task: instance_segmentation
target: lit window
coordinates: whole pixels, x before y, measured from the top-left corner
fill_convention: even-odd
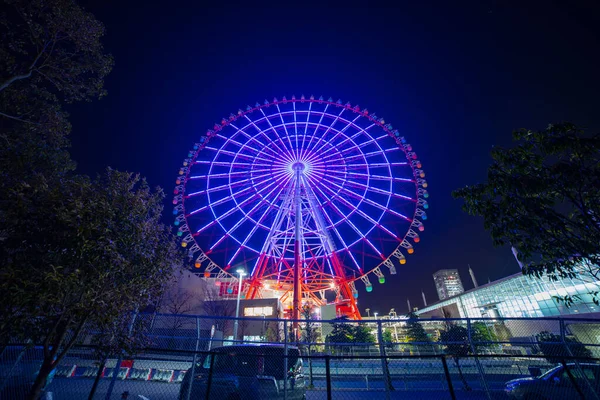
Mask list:
[[[244,316],[258,317],[262,317],[263,316],[268,317],[273,315],[273,307],[268,306],[270,307],[249,307],[244,309]]]

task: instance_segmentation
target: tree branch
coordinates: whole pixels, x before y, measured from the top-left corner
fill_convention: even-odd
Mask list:
[[[24,119],[1,112],[0,111],[0,116],[10,119],[12,119],[21,122],[36,125],[40,125],[40,123],[39,123]]]
[[[0,91],[2,91],[12,84],[14,82],[20,80],[29,78],[31,76],[32,70],[30,69],[28,73],[20,75],[16,75],[10,78],[0,85]]]

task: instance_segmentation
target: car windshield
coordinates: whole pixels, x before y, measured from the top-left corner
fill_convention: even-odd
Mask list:
[[[538,377],[538,379],[545,379],[549,377],[554,374],[557,370],[562,369],[562,366],[557,366],[547,371]]]
[[[215,359],[213,363],[213,372],[231,373],[240,376],[251,376],[259,374],[259,360],[257,355],[241,354],[236,351],[227,351],[229,352],[220,353],[215,355]],[[203,363],[203,368],[208,369],[210,368],[210,356],[207,356]]]
[[[285,376],[284,369],[284,349],[279,347],[257,346],[250,346],[246,347],[236,346],[232,346],[229,348],[221,348],[214,350],[217,352],[213,365],[213,372],[231,373],[240,376],[264,375],[273,376],[277,379],[281,379]],[[299,361],[300,354],[298,348],[288,348],[288,370],[296,367]],[[205,370],[210,368],[210,355],[203,360],[202,366]]]

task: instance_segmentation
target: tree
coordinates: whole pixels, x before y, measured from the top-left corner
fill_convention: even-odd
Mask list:
[[[563,343],[561,336],[546,331],[542,331],[536,337],[540,350],[549,363],[557,363],[562,361],[571,356],[583,359],[590,358],[592,357],[592,352],[579,341],[575,338],[570,337],[566,337]]]
[[[538,277],[546,275],[553,279],[582,276],[593,282],[600,280],[600,167],[600,135],[589,135],[571,123],[549,125],[546,130],[536,131],[523,129],[513,132],[513,138],[519,143],[512,149],[495,148],[492,152],[493,163],[488,170],[488,182],[455,190],[453,196],[464,200],[463,209],[470,214],[483,217],[485,228],[491,233],[495,246],[509,245],[514,248],[526,274]],[[563,298],[568,304],[576,299],[568,296]],[[593,291],[594,301],[598,304],[598,291]]]
[[[207,316],[234,317],[236,305],[233,300],[224,300],[219,297],[219,293],[211,288],[205,292],[202,307]],[[212,320],[216,330],[222,332],[224,337],[227,331],[232,327],[232,322],[231,318],[219,318],[219,319]]]
[[[150,322],[146,319],[140,318],[138,314],[124,311],[117,318],[113,319],[112,324],[102,327],[101,331],[93,332],[91,339],[91,343],[94,347],[94,356],[97,361],[98,369],[93,385],[88,396],[88,400],[93,400],[97,388],[103,373],[104,368],[109,358],[134,357],[138,351],[151,345],[150,339],[147,335],[150,327]],[[113,373],[118,374],[119,366],[117,365]]]
[[[484,349],[488,348],[492,346],[497,346],[498,338],[492,327],[491,327],[480,321],[471,323],[471,339],[474,345],[477,352]]]
[[[353,338],[352,342],[358,344],[371,344],[376,342],[375,336],[369,326],[360,323],[353,327]]]
[[[383,330],[383,337],[382,339],[385,344],[386,348],[391,349],[393,349],[395,340],[394,339],[393,334],[391,328],[387,328]]]
[[[445,353],[452,356],[459,373],[459,375],[464,387],[467,392],[471,390],[463,374],[460,364],[460,358],[467,356],[472,352],[472,349],[469,341],[467,328],[457,325],[448,325],[446,329],[440,333],[440,341],[445,347]]]
[[[17,204],[7,209],[4,217],[20,222],[20,229],[8,235],[0,249],[0,313],[1,326],[0,337],[5,342],[11,339],[30,340],[43,346],[43,363],[28,398],[38,398],[48,376],[78,340],[84,328],[108,332],[114,331],[114,324],[124,313],[141,309],[158,298],[173,272],[182,262],[174,236],[160,221],[164,196],[161,190],[152,191],[144,180],[137,175],[110,170],[94,180],[78,175],[61,178],[60,185],[42,188],[19,187],[12,191]],[[37,191],[33,197],[28,191]]]
[[[313,380],[312,350],[312,348],[317,340],[318,334],[316,325],[314,319],[315,308],[313,304],[307,303],[302,306],[301,310],[301,317],[305,320],[301,340],[306,344],[308,352],[309,372],[309,386],[310,388],[314,387]]]
[[[0,16],[0,31],[3,39],[0,45],[0,117],[18,123],[26,123],[36,125],[58,126],[66,124],[66,114],[62,112],[58,103],[62,101],[70,102],[98,98],[105,94],[103,87],[105,76],[112,70],[113,61],[111,55],[105,54],[100,40],[104,34],[104,28],[102,24],[72,0],[4,0],[8,6]]]
[[[419,354],[423,349],[432,347],[430,345],[431,341],[429,337],[425,331],[422,325],[418,320],[418,316],[412,312],[408,314],[409,318],[406,322],[406,334],[408,342],[414,342]]]
[[[345,321],[348,321],[344,318],[338,318],[336,322],[333,323],[333,328],[331,333],[326,336],[326,342],[330,344],[332,343],[341,345],[343,349],[348,347],[350,343],[352,343],[354,339],[354,330],[352,326]],[[334,348],[331,350],[335,350],[335,346]]]

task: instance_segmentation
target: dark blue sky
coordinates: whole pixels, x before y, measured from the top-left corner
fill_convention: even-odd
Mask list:
[[[155,2],[82,1],[108,28],[104,46],[115,56],[116,66],[105,82],[110,95],[99,102],[71,106],[73,126],[73,153],[82,172],[94,174],[106,166],[143,173],[152,185],[161,185],[170,196],[180,164],[195,141],[214,123],[249,104],[286,95],[322,95],[364,106],[398,128],[413,146],[427,174],[430,208],[421,241],[398,274],[368,294],[360,284],[359,307],[386,313],[391,306],[405,313],[407,296],[414,305],[421,305],[421,287],[431,303],[437,298],[431,274],[440,268],[458,268],[467,289],[472,287],[466,265],[472,265],[480,284],[519,271],[508,249],[495,249],[479,218],[465,215],[450,194],[453,189],[485,179],[492,145],[511,145],[511,130],[523,127],[541,129],[551,122],[568,120],[596,131],[600,128],[600,58],[599,11],[592,2],[530,3],[525,8],[518,2],[402,2],[395,8],[328,6],[298,2],[296,7],[265,5],[259,2],[208,8],[200,1]]]

